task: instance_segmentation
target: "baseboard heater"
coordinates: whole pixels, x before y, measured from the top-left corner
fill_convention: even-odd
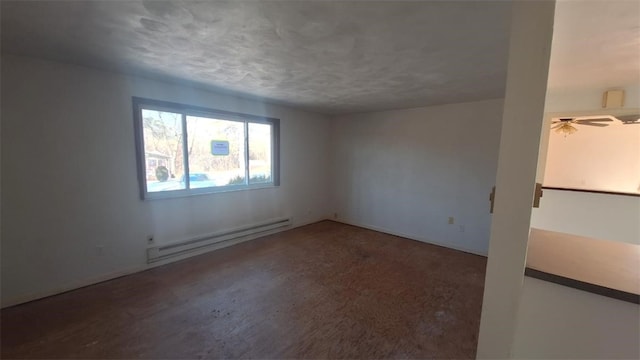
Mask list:
[[[291,226],[291,218],[282,218],[280,219],[275,219],[255,224],[227,230],[220,232],[202,235],[197,237],[147,249],[147,263],[151,263],[203,249],[210,246],[226,241],[258,234],[279,228]]]

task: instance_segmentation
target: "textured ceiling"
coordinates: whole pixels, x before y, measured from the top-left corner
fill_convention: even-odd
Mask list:
[[[621,87],[640,84],[640,1],[616,0],[606,1],[559,1],[556,6],[554,31],[549,74],[549,87],[569,89]]]
[[[508,47],[510,8],[509,2],[469,1],[373,1],[366,2],[324,1],[320,2],[302,1],[163,2],[159,1],[65,1],[23,2],[2,1],[2,52],[46,58],[176,81],[185,81],[202,87],[239,93],[323,113],[333,114],[410,107],[503,97]]]

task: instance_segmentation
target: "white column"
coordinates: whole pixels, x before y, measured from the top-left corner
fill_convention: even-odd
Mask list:
[[[544,108],[554,16],[555,1],[514,1],[513,7],[507,81],[496,185],[496,193],[483,302],[477,358],[509,358],[514,334],[518,303],[522,286],[535,180],[541,130],[544,114]]]

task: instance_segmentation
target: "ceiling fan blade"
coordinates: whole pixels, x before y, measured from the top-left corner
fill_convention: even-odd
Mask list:
[[[580,119],[573,121],[576,123],[596,122],[613,122],[613,120],[609,118],[590,118],[586,119]]]
[[[617,119],[621,121],[626,124],[631,124],[640,122],[640,114],[633,114],[631,115],[627,115],[617,116]]]
[[[573,122],[574,120],[574,118],[558,118],[554,120],[553,119],[552,124],[568,124]]]
[[[606,127],[610,125],[608,124],[603,124],[595,122],[588,122],[584,121],[586,122],[578,122],[575,124],[582,125],[592,126],[601,127]]]
[[[557,129],[565,125],[563,124],[556,124],[554,127],[553,125],[551,129]]]
[[[640,114],[633,114],[629,115],[624,115],[616,116],[617,119],[623,122],[631,121],[629,122],[635,122],[639,120],[640,120]]]

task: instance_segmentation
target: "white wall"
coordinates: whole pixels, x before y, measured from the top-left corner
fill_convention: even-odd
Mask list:
[[[479,102],[360,114],[336,117],[333,121],[333,182],[334,207],[340,221],[480,254],[487,254],[490,226],[490,218],[488,197],[495,179],[503,100],[491,100]],[[454,217],[455,225],[448,225],[448,216]]]
[[[565,358],[572,359],[640,359],[640,305],[629,303],[540,280],[532,278],[525,277],[521,303],[519,310],[512,355],[516,358],[555,359]]]
[[[640,348],[638,344],[640,322],[638,305],[624,302],[551,283],[525,277],[522,288],[512,355],[519,358],[639,358]],[[549,190],[545,190],[540,209],[533,209],[531,220],[532,227],[598,238],[638,244],[640,240],[640,199],[635,197]],[[610,88],[585,88],[581,89],[548,89],[545,104],[545,113],[563,114],[580,113],[585,114],[602,113],[602,93]],[[613,110],[619,113],[640,107],[640,85],[627,85],[622,87],[626,92],[625,108]],[[547,127],[543,132],[538,170],[539,174],[545,172],[546,146],[550,138]],[[640,125],[626,125],[626,130]],[[586,133],[585,127],[580,127],[579,132]]]
[[[612,89],[620,89],[625,90],[625,97],[624,108],[640,108],[640,84],[627,84],[623,86],[605,87],[577,88],[548,88],[545,104],[545,112],[586,111],[597,110],[602,111],[602,98],[605,91]]]
[[[328,145],[331,124],[326,117],[262,103],[170,84],[57,63],[19,57],[2,56],[2,302],[3,306],[87,284],[100,279],[145,268],[146,236],[153,233],[158,244],[281,216],[293,216],[295,226],[320,220],[328,216]],[[272,117],[281,118],[281,187],[215,194],[176,199],[141,201],[138,193],[131,99],[136,96]],[[104,246],[101,254],[97,246]]]
[[[606,128],[596,128],[581,126],[576,134],[565,136],[543,129],[544,140],[541,144],[541,150],[538,169],[539,181],[547,186],[564,187],[587,188],[609,191],[621,191],[638,194],[640,180],[640,125],[625,125],[615,123]],[[534,209],[531,220],[532,227],[610,240],[640,244],[640,198],[628,196],[549,190],[545,190],[539,209]],[[594,88],[575,91],[548,89],[545,107],[548,114],[565,115],[576,113],[591,115],[608,111],[600,109],[602,94],[607,88]],[[640,85],[622,87],[626,92],[626,99],[624,108],[612,110],[617,113],[635,112],[640,106]]]
[[[545,189],[539,209],[533,209],[531,220],[531,227],[602,239],[618,241],[640,245],[640,198],[628,196],[553,190]]]
[[[544,186],[632,193],[640,194],[640,124],[625,125],[617,121],[604,128],[576,125],[578,132],[566,136],[553,130],[549,133],[549,138],[544,179]]]

